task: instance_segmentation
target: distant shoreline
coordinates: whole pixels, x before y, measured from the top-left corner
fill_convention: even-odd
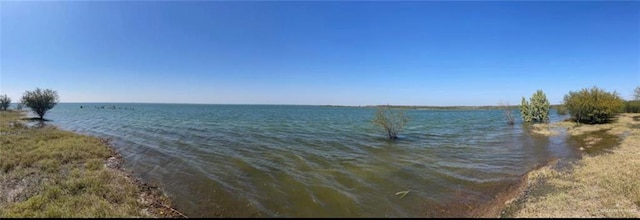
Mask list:
[[[518,109],[520,105],[511,105],[505,106],[493,105],[471,106],[434,106],[412,105],[317,105],[295,104],[223,104],[191,103],[152,103],[130,102],[62,102],[59,104],[74,104],[81,105],[85,104],[89,106],[98,105],[102,106],[117,105],[205,105],[222,106],[226,105],[233,106],[290,106],[313,107],[329,107],[352,108],[374,108],[384,106],[388,106],[394,109],[402,109],[425,110],[503,110],[506,106],[510,109]],[[550,106],[552,108],[556,108],[562,104],[555,104]]]

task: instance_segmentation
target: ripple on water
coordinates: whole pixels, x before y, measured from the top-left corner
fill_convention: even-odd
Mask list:
[[[222,216],[233,217],[270,216],[295,217],[428,217],[451,216],[462,200],[465,205],[486,202],[496,190],[550,157],[566,157],[576,153],[566,149],[562,139],[529,136],[522,126],[505,126],[502,111],[437,111],[411,110],[406,113],[411,119],[397,141],[388,141],[380,130],[369,124],[374,111],[370,108],[341,108],[309,106],[209,105],[133,104],[108,104],[136,109],[127,111],[86,108],[80,109],[78,104],[61,103],[49,112],[52,122],[62,128],[114,139],[114,144],[125,158],[125,165],[146,180],[160,185],[172,199],[180,210],[192,217]],[[401,198],[395,194],[401,191],[410,191],[407,195]]]

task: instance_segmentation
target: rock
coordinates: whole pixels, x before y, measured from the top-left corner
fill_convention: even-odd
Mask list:
[[[105,166],[112,169],[116,169],[120,168],[120,162],[117,158],[112,156],[113,157],[108,158],[106,162]]]

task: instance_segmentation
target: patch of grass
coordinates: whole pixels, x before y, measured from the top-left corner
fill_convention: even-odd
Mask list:
[[[0,182],[0,218],[11,217],[154,217],[151,203],[140,200],[141,195],[145,193],[137,182],[120,170],[106,168],[104,164],[108,157],[114,156],[110,147],[97,138],[60,130],[52,126],[36,127],[20,126],[23,113],[14,111],[0,112]]]
[[[570,135],[581,135],[587,132],[607,130],[607,133],[619,135],[622,140],[618,147],[611,148],[611,153],[595,155],[586,155],[569,170],[561,172],[550,170],[542,170],[531,175],[530,179],[537,179],[544,182],[533,190],[530,197],[524,199],[518,210],[508,217],[630,217],[640,218],[640,176],[639,168],[640,166],[640,130],[633,128],[640,123],[632,118],[640,116],[640,114],[622,114],[615,123],[608,125],[586,125],[568,128]],[[545,192],[541,192],[543,188]]]

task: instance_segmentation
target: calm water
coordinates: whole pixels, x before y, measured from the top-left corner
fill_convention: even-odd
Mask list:
[[[388,141],[382,132],[369,123],[376,109],[367,108],[304,106],[246,105],[123,104],[80,104],[62,103],[46,114],[52,123],[64,129],[97,136],[112,138],[112,142],[125,158],[125,168],[132,170],[144,180],[158,185],[167,193],[179,210],[192,217],[220,216],[315,217],[414,217],[461,216],[468,208],[487,201],[524,173],[552,157],[564,158],[577,156],[578,152],[565,144],[564,136],[550,137],[530,135],[518,120],[513,127],[506,124],[501,110],[409,110],[405,113],[411,118],[397,141]],[[93,106],[115,105],[117,109],[100,109]],[[405,197],[396,196],[396,192],[410,190]],[[560,120],[553,110],[552,121]],[[514,110],[514,116],[519,118],[519,113]]]

